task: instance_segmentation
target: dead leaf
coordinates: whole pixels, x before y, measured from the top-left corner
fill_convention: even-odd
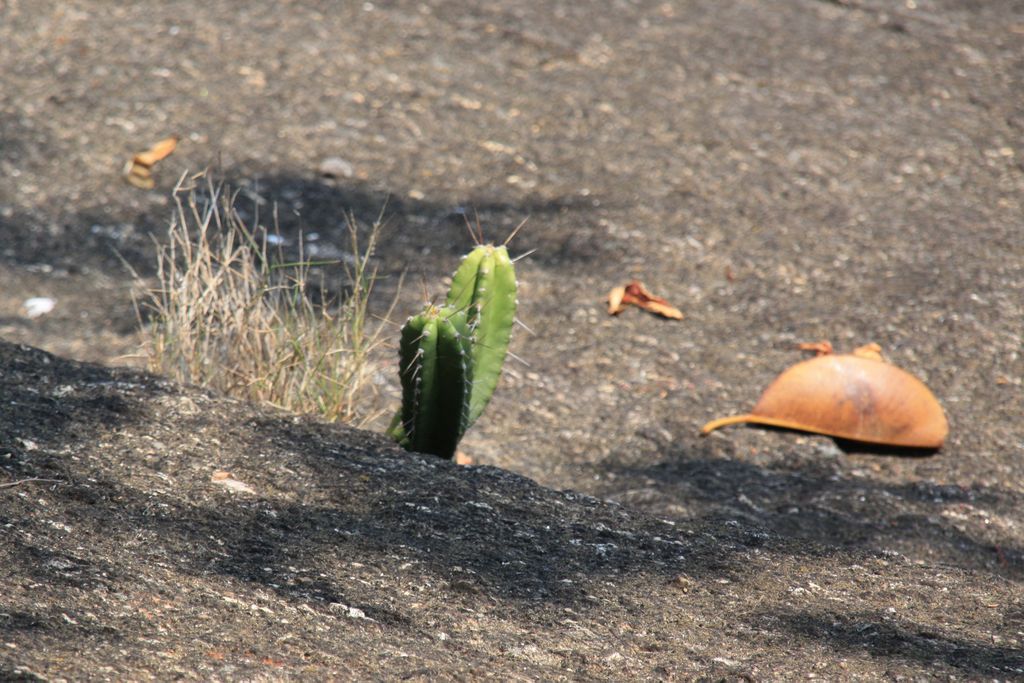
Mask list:
[[[158,142],[148,150],[135,155],[125,166],[123,174],[127,182],[142,189],[151,189],[156,186],[152,174],[152,167],[158,162],[170,155],[176,148],[178,139],[175,135]]]
[[[624,287],[615,287],[608,293],[608,313],[611,315],[617,315],[624,310],[624,306],[622,304],[626,288]]]
[[[833,353],[833,347],[829,340],[823,340],[818,342],[806,342],[797,344],[798,350],[811,351],[816,352],[816,355],[825,355]]]
[[[873,342],[861,346],[854,349],[851,353],[855,356],[884,362],[885,360],[882,354],[882,347],[878,344]]]
[[[623,287],[617,287],[611,290],[608,296],[609,307],[608,312],[612,315],[616,315],[623,310],[624,305],[631,304],[655,314],[670,319],[681,320],[684,316],[680,310],[673,306],[665,299],[651,293],[641,281],[633,280]]]
[[[662,301],[647,301],[642,304],[638,304],[647,311],[666,318],[678,320],[682,320],[684,316],[678,309]]]

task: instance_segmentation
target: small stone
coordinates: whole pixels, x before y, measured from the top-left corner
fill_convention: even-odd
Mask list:
[[[255,490],[247,484],[233,477],[231,473],[226,471],[217,471],[211,477],[211,482],[222,486],[229,490],[240,493],[254,494]]]
[[[331,178],[351,178],[354,174],[354,169],[351,163],[338,157],[328,157],[321,162],[318,169],[319,174],[324,177]]]
[[[22,311],[25,316],[32,319],[37,318],[50,312],[54,309],[56,303],[54,299],[47,297],[33,297],[24,301],[22,307]]]
[[[688,593],[695,585],[693,580],[683,575],[679,575],[669,583],[674,587],[684,593]]]

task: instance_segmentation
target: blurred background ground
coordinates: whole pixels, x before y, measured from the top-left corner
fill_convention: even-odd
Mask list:
[[[208,169],[240,190],[239,207],[266,220],[276,205],[282,232],[293,242],[302,234],[328,259],[344,255],[346,211],[370,223],[385,205],[389,221],[378,254],[382,311],[400,273],[408,273],[397,316],[413,311],[425,290],[434,295],[470,245],[464,218],[477,212],[487,235],[499,238],[529,216],[512,252],[537,251],[519,263],[521,316],[535,334],[518,333],[512,349],[530,365],[510,364],[488,411],[462,443],[474,463],[502,467],[555,489],[572,489],[682,523],[729,517],[796,541],[821,542],[836,550],[826,561],[842,567],[845,552],[897,552],[914,561],[966,570],[1019,589],[1024,571],[1024,359],[1020,358],[1024,331],[1024,7],[1018,2],[931,1],[621,2],[597,10],[577,3],[327,2],[174,3],[0,2],[0,337],[72,358],[112,365],[139,364],[127,264],[152,275],[155,248],[171,214],[169,194],[181,172]],[[698,427],[712,417],[747,411],[769,380],[798,357],[791,345],[823,338],[844,350],[872,340],[932,388],[951,419],[951,437],[938,455],[919,457],[842,450],[829,438],[738,427],[701,439]],[[603,294],[635,276],[687,314],[679,323],[630,311],[613,320],[603,313]],[[157,189],[139,191],[119,178],[125,159],[171,133],[182,137],[176,153],[156,167]],[[18,310],[33,295],[56,299],[53,312],[31,320]],[[1021,646],[1020,608],[1005,613],[999,636]]]

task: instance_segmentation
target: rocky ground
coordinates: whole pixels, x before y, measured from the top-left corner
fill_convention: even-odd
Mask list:
[[[864,679],[1019,679],[1024,677],[1024,311],[1024,5],[960,0],[617,3],[597,9],[577,3],[313,2],[100,3],[0,1],[0,406],[0,677],[19,680],[270,679]],[[344,256],[346,211],[369,223],[385,205],[389,223],[379,250],[381,306],[405,271],[399,316],[412,311],[471,246],[463,221],[476,210],[488,236],[501,237],[528,216],[513,252],[537,251],[519,263],[521,316],[534,332],[516,336],[512,349],[530,365],[510,364],[488,411],[463,442],[473,467],[405,454],[382,437],[177,386],[141,372],[127,264],[147,277],[171,212],[170,192],[181,173],[206,169],[236,187],[246,216],[277,214],[287,240],[314,232],[319,255]],[[706,420],[747,410],[774,375],[799,358],[792,344],[828,337],[843,351],[870,340],[932,388],[949,416],[951,435],[939,453],[909,455],[783,431],[736,427],[700,438]],[[687,314],[677,323],[632,310],[609,319],[601,297],[636,276]],[[119,177],[125,159],[171,133],[182,137],[177,152],[154,168],[155,190],[130,187]],[[56,300],[52,312],[30,319],[22,304],[36,295]]]

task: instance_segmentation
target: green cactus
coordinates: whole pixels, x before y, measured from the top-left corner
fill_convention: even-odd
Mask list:
[[[472,338],[466,311],[447,306],[439,307],[428,305],[423,313],[410,318],[403,327],[400,345],[400,378],[403,390],[402,408],[388,432],[406,449],[452,458],[458,443],[468,425],[469,403],[472,381],[471,348]]]
[[[428,305],[422,313],[409,319],[403,328],[400,346],[400,376],[403,392],[402,408],[394,418],[387,432],[404,448],[451,458],[464,432],[480,416],[495,390],[507,352],[516,309],[516,281],[513,265],[504,246],[480,245],[468,255],[455,273],[445,306]]]
[[[472,349],[473,383],[470,401],[469,425],[473,424],[487,406],[497,385],[508,349],[515,316],[517,284],[513,265],[505,246],[479,245],[468,255],[453,276],[446,304],[460,310],[466,310],[470,325],[476,329]]]

